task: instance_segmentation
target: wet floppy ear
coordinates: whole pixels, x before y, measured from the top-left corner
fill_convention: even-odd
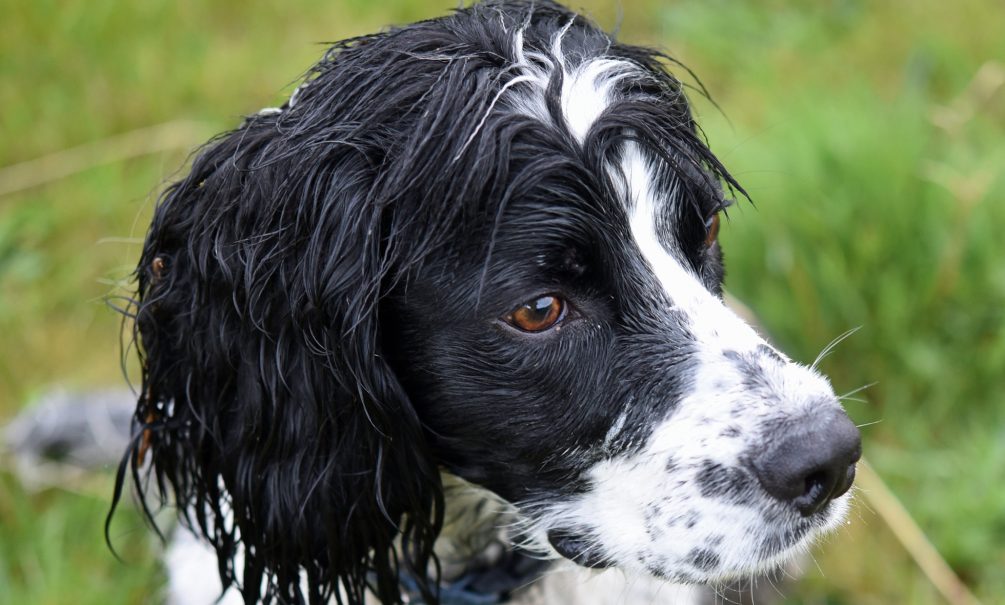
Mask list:
[[[224,587],[237,583],[248,602],[267,597],[292,602],[323,602],[334,595],[339,602],[362,603],[367,586],[386,603],[399,600],[398,567],[403,564],[423,579],[434,559],[431,548],[442,524],[442,487],[411,402],[381,351],[382,332],[379,310],[387,276],[406,249],[388,249],[380,233],[387,220],[364,186],[330,187],[329,182],[366,183],[371,166],[357,154],[331,147],[313,157],[285,147],[277,129],[252,125],[215,141],[196,158],[189,177],[169,187],[158,204],[137,271],[135,330],[144,379],[135,414],[137,430],[119,477],[128,466],[141,497],[153,477],[162,506],[175,499],[182,522],[209,541],[217,553]]]

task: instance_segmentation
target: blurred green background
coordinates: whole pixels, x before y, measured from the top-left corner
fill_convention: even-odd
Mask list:
[[[711,147],[751,193],[754,203],[732,208],[722,236],[728,260],[727,289],[751,306],[782,347],[807,363],[837,335],[862,326],[821,363],[840,394],[871,385],[846,401],[849,412],[864,429],[867,458],[962,580],[986,603],[1002,602],[1005,594],[1005,113],[1005,5],[999,0],[869,2],[865,0],[734,2],[719,0],[579,0],[574,3],[610,30],[620,22],[621,40],[662,47],[696,71],[722,109],[695,99]],[[0,0],[0,425],[52,385],[80,388],[121,384],[119,320],[102,299],[125,291],[156,193],[184,164],[190,149],[263,106],[279,104],[329,41],[446,12],[451,0],[313,0],[246,3],[235,0],[55,1]],[[100,534],[111,488],[110,475],[29,489],[0,463],[0,603],[156,603],[164,576],[157,561],[158,544],[130,509],[120,513],[111,531],[124,563],[111,557]],[[861,487],[850,523],[821,544],[788,594],[790,603],[940,603],[942,599],[902,546]]]

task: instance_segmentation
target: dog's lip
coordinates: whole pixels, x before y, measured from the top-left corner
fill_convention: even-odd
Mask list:
[[[598,569],[610,567],[614,564],[597,551],[597,546],[584,536],[567,530],[552,530],[548,532],[548,540],[559,554],[581,566]]]

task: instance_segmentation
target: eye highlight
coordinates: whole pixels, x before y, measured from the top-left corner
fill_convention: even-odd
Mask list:
[[[542,332],[551,328],[561,320],[566,314],[566,302],[561,298],[550,295],[546,295],[525,302],[503,318],[507,323],[524,332],[535,333]]]

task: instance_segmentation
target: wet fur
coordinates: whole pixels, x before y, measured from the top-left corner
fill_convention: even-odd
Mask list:
[[[732,562],[709,524],[706,544],[678,555],[650,549],[646,540],[672,528],[702,528],[701,500],[761,498],[742,472],[694,447],[679,452],[658,440],[674,438],[668,422],[702,414],[682,411],[703,387],[703,347],[714,338],[690,315],[720,298],[723,271],[718,244],[704,245],[707,217],[729,204],[723,193],[743,191],[704,144],[680,83],[664,70],[667,58],[651,50],[618,43],[587,21],[550,2],[486,2],[445,17],[341,42],[329,50],[286,105],[250,116],[242,126],[211,141],[198,153],[187,176],[164,191],[139,261],[135,324],[143,371],[136,437],[124,461],[141,492],[151,476],[164,503],[176,503],[182,523],[213,545],[224,587],[238,585],[246,601],[362,603],[369,591],[385,604],[399,602],[401,574],[413,576],[424,599],[435,603],[441,572],[435,546],[444,528],[445,494],[441,470],[487,489],[517,511],[512,538],[549,556],[556,534],[576,535],[582,563],[614,565],[676,581],[701,581],[756,571],[804,538],[780,538],[778,551]],[[673,511],[673,498],[640,504],[624,515],[634,542],[614,544],[590,512],[620,491],[606,476],[661,477],[663,472],[687,482]],[[525,299],[560,291],[575,312],[554,334],[521,336],[498,319]],[[740,329],[736,362],[717,356],[730,390],[765,373],[797,372],[775,351]],[[731,452],[763,434],[727,417],[742,401],[719,398],[722,426],[697,430],[733,431]],[[673,271],[645,247],[650,218],[655,246],[669,252]],[[673,287],[684,274],[695,304],[675,302]],[[792,520],[777,506],[779,528]],[[638,199],[641,187],[654,192],[651,201]],[[711,310],[730,327],[726,311]],[[805,523],[804,534],[825,524]],[[826,397],[830,386],[812,383]]]

